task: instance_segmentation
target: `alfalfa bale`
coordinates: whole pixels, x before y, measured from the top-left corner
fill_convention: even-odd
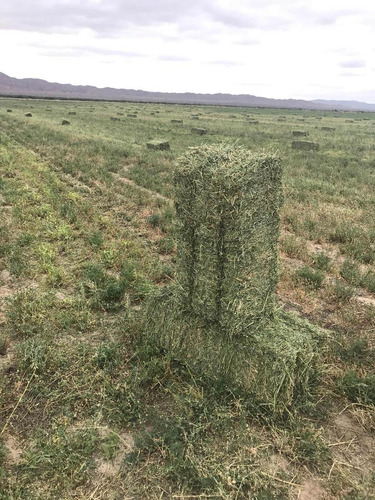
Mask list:
[[[181,124],[183,123],[183,120],[181,119],[173,119],[169,121],[172,123]]]
[[[159,150],[168,150],[170,149],[170,145],[168,141],[155,139],[146,143],[148,149]]]
[[[292,135],[296,137],[303,136],[307,136],[310,134],[306,131],[294,131],[293,130]]]
[[[259,121],[257,120],[250,119],[248,120],[247,121],[248,124],[257,125],[259,124]]]
[[[12,109],[7,109],[7,112],[10,113],[12,112]]]
[[[277,246],[279,230],[279,217],[278,212],[281,202],[281,168],[278,158],[272,154],[256,155],[243,148],[215,146],[207,146],[193,149],[180,161],[180,168],[175,171],[175,190],[178,201],[177,212],[180,223],[178,242],[178,275],[184,302],[192,314],[210,323],[214,323],[231,338],[271,317],[274,306],[274,292],[277,282]]]
[[[311,151],[318,151],[320,147],[318,143],[313,142],[309,141],[293,141],[292,144],[292,149],[296,150]]]
[[[335,131],[335,128],[333,127],[326,126],[322,126],[321,129],[323,131]]]
[[[133,113],[129,113],[131,114],[127,114],[127,117],[133,118],[137,118],[137,114]]]
[[[61,125],[70,125],[70,121],[69,121],[65,119],[63,119]]]
[[[282,200],[281,185],[281,170],[279,158],[272,153],[254,154],[242,148],[206,145],[200,148],[193,148],[182,158],[174,176],[176,201],[178,254],[177,259],[177,278],[174,285],[162,288],[149,298],[146,310],[144,338],[149,338],[170,356],[181,360],[191,372],[198,372],[207,377],[225,379],[229,389],[239,387],[247,391],[248,398],[270,413],[282,412],[297,399],[308,396],[316,367],[316,347],[322,331],[297,317],[278,311],[275,305],[275,288],[277,281],[277,246],[279,231],[279,212]]]
[[[193,128],[192,127],[191,132],[199,135],[206,135],[207,133],[207,129],[203,128]]]
[[[75,111],[72,111],[68,112],[68,115],[76,115],[76,112]]]
[[[32,117],[32,113],[27,113],[26,112],[25,117]]]
[[[110,117],[110,120],[113,121],[121,121],[120,118],[116,117]]]

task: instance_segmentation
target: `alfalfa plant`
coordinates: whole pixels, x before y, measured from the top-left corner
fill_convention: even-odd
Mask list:
[[[318,269],[317,271],[313,269],[308,266],[304,266],[295,272],[295,276],[297,280],[302,282],[308,287],[314,290],[320,289],[322,285],[325,278],[324,273]]]

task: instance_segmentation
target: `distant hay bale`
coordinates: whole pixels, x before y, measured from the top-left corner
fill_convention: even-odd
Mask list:
[[[113,121],[121,121],[120,118],[116,117],[110,117],[110,120]]]
[[[354,123],[354,120],[348,119],[346,119],[345,122],[348,123]]]
[[[318,143],[307,141],[293,141],[292,144],[292,149],[298,150],[311,151],[318,151],[320,147]]]
[[[48,112],[52,112],[52,109],[48,108],[46,108],[47,113]]]
[[[323,131],[335,131],[335,128],[333,127],[326,126],[322,126],[321,129]]]
[[[297,118],[297,120],[295,121],[303,122],[306,120],[303,118]]]
[[[154,116],[155,114],[155,112],[152,112],[149,114]]]
[[[199,116],[197,115],[191,115],[192,120],[193,119],[197,119],[195,120],[199,119]]]
[[[203,128],[191,128],[191,132],[199,135],[206,135],[207,133],[207,129]]]
[[[10,113],[12,112],[12,109],[7,109],[7,112]]]
[[[297,130],[299,131],[294,131],[293,130],[292,135],[296,137],[303,136],[307,136],[310,134],[306,131],[301,131]]]
[[[124,113],[120,112],[117,112],[117,115],[120,116],[124,116]]]
[[[137,118],[137,114],[133,113],[129,113],[131,114],[127,114],[127,117],[133,118]]]
[[[70,121],[66,120],[67,119],[63,119],[61,123],[61,125],[70,125]]]
[[[27,113],[26,112],[25,117],[32,117],[33,116],[32,113]]]
[[[76,112],[75,111],[72,111],[68,112],[68,115],[76,115]]]
[[[172,123],[177,123],[182,124],[183,122],[183,120],[181,119],[173,119],[169,121]]]
[[[148,149],[159,150],[168,150],[170,149],[170,145],[168,141],[164,140],[159,140],[155,139],[146,143]]]
[[[258,125],[259,123],[259,121],[258,120],[250,119],[248,120],[247,121],[248,124]]]

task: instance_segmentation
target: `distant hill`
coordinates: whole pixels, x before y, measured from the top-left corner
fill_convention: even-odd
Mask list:
[[[226,105],[233,106],[279,108],[323,110],[335,109],[342,110],[354,110],[375,111],[375,105],[349,101],[327,101],[317,100],[311,101],[291,99],[273,99],[244,94],[239,95],[225,94],[168,93],[128,89],[100,88],[88,86],[54,83],[39,79],[28,78],[17,79],[0,72],[0,96],[17,96],[49,98],[109,100],[190,104]]]
[[[339,107],[344,108],[350,110],[362,111],[375,112],[375,104],[372,104],[359,101],[332,100],[328,100],[316,99],[311,102],[328,106],[331,108],[335,108]]]

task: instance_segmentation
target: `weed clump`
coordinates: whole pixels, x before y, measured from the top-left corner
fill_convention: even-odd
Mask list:
[[[367,376],[361,377],[354,371],[350,370],[346,372],[341,380],[339,385],[342,391],[348,398],[352,402],[359,402],[365,404],[370,404],[375,405],[375,376]]]

